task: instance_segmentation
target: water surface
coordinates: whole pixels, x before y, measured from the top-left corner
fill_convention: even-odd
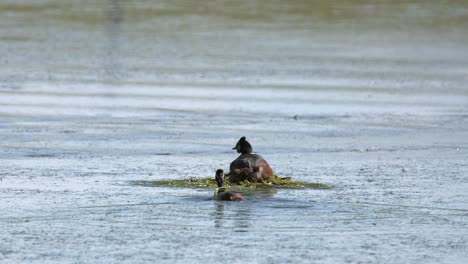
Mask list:
[[[148,262],[169,263],[229,262],[238,263],[357,263],[465,263],[468,259],[468,162],[468,26],[468,5],[463,1],[286,1],[134,1],[22,1],[3,1],[0,5],[0,136],[0,262],[11,263],[144,263]],[[240,136],[246,136],[256,151],[266,158],[277,173],[303,181],[326,183],[334,187],[329,190],[279,190],[247,196],[247,201],[232,203],[212,201],[212,190],[137,187],[131,182],[213,176],[217,168],[227,169],[236,155],[231,149]]]

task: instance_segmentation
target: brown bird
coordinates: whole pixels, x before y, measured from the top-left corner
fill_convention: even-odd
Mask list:
[[[246,198],[245,197],[238,193],[226,191],[227,187],[223,187],[224,183],[224,173],[222,169],[217,169],[215,178],[217,182],[218,188],[215,189],[214,198],[218,200],[233,201],[243,200]]]
[[[245,154],[251,154],[253,150],[251,145],[248,141],[247,142],[245,137],[241,137],[234,148],[232,149],[236,149],[238,153]]]

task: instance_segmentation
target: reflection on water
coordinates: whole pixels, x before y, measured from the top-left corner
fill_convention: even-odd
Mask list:
[[[124,20],[124,15],[122,7],[122,1],[118,0],[108,0],[109,4],[107,5],[105,27],[104,31],[106,34],[108,43],[104,47],[103,53],[106,54],[104,61],[104,75],[103,79],[106,81],[112,81],[114,82],[120,80],[123,76],[124,72],[122,69],[121,63],[119,58],[121,57],[120,53],[121,53],[120,43],[122,40],[122,31],[121,27]]]
[[[214,224],[215,228],[223,228],[224,216],[224,210],[225,204],[220,202],[215,205],[214,220]]]
[[[235,232],[247,232],[252,231],[252,225],[255,226],[253,222],[257,220],[252,217],[251,210],[251,204],[248,202],[238,202],[234,203],[222,201],[216,201],[214,207],[213,220],[214,218],[214,227],[218,229],[231,229]],[[225,209],[227,211],[225,214]]]

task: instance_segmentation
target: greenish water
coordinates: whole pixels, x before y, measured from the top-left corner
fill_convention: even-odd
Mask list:
[[[465,263],[468,259],[468,161],[468,4],[464,1],[130,1],[1,1],[0,5],[0,211],[0,263],[203,263]],[[303,182],[327,184],[331,189],[277,189],[247,193],[245,201],[231,203],[212,200],[213,190],[204,188],[147,187],[135,183],[213,176],[218,167],[228,171],[229,164],[238,155],[231,149],[241,136],[246,136],[256,152],[261,154],[277,173]]]

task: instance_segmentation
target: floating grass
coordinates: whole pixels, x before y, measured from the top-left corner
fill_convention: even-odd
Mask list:
[[[297,181],[293,180],[289,177],[285,177],[275,176],[271,179],[267,181],[259,182],[253,182],[245,181],[238,183],[230,183],[228,175],[224,178],[226,179],[225,184],[232,187],[233,189],[252,188],[264,188],[293,189],[301,189],[305,188],[310,189],[329,189],[330,187],[322,183],[314,183]],[[133,183],[136,185],[144,186],[165,187],[192,188],[216,188],[217,184],[214,178],[187,178],[189,179],[175,180],[166,180],[144,181],[137,181]]]

